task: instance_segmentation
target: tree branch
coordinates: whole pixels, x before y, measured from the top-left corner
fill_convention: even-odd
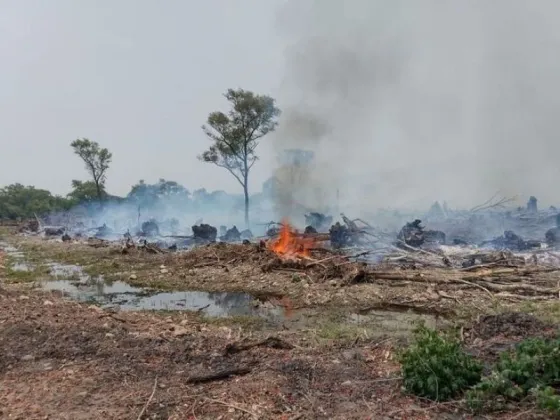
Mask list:
[[[241,185],[242,186],[244,187],[244,184],[241,179],[229,166],[215,162],[211,162],[214,163],[216,166],[221,167],[229,171]]]

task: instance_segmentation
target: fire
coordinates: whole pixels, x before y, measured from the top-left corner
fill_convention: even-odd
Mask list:
[[[280,255],[288,257],[310,257],[310,250],[314,244],[314,240],[311,238],[306,238],[302,236],[299,236],[297,231],[292,229],[291,225],[285,220],[284,220],[280,229],[279,236],[270,246],[271,250]]]

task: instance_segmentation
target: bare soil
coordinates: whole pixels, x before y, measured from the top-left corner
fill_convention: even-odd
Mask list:
[[[11,276],[4,259],[0,267],[0,417],[14,419],[250,419],[303,419],[314,418],[337,419],[452,419],[471,418],[460,401],[436,405],[403,394],[395,352],[404,344],[387,330],[384,335],[320,334],[315,330],[266,329],[225,321],[214,321],[189,312],[115,312],[66,300],[56,294],[41,292]],[[297,307],[324,305],[331,308],[406,305],[409,299],[418,310],[460,310],[461,305],[473,305],[492,313],[496,298],[477,288],[445,288],[439,284],[410,282],[398,287],[374,282],[355,284],[345,283],[345,277],[327,277],[323,268],[263,271],[259,266],[270,263],[270,255],[252,248],[211,247],[188,254],[142,254],[137,250],[124,254],[111,247],[41,242],[35,239],[8,238],[25,250],[29,259],[36,262],[50,260],[81,264],[93,272],[116,275],[139,284],[159,287],[206,290],[241,290],[287,298]],[[527,336],[548,335],[553,330],[547,322],[523,315],[504,315],[496,318],[482,318],[464,327],[465,342],[471,351],[485,357],[494,357],[495,343],[509,346]],[[501,413],[486,418],[547,418],[529,410],[520,408],[508,413]],[[441,290],[454,298],[441,297]],[[24,279],[45,274],[36,272]]]

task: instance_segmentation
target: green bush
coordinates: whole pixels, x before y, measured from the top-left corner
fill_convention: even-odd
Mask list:
[[[528,339],[518,345],[514,351],[503,353],[493,372],[480,383],[467,393],[467,403],[473,411],[491,411],[503,409],[508,403],[517,402],[535,397],[539,407],[560,415],[560,398],[553,388],[560,385],[560,339],[551,340],[535,339]]]
[[[464,352],[458,339],[449,335],[440,334],[436,331],[421,326],[415,330],[415,339],[412,345],[399,355],[405,390],[415,395],[436,401],[445,401],[457,396],[468,388],[478,383],[481,379],[482,365],[469,355]]]

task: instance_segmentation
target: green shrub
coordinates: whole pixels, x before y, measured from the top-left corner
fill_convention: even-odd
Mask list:
[[[514,351],[503,353],[493,372],[480,383],[467,393],[467,403],[473,411],[490,411],[503,409],[508,403],[521,401],[532,397],[536,399],[539,406],[552,412],[560,413],[560,397],[555,393],[554,386],[560,385],[560,340],[528,339],[518,345]]]
[[[447,335],[440,334],[436,331],[421,326],[415,330],[415,339],[412,345],[399,355],[405,390],[415,395],[437,401],[444,401],[455,397],[468,388],[479,382],[481,378],[482,366],[479,362],[464,352],[457,338]]]

